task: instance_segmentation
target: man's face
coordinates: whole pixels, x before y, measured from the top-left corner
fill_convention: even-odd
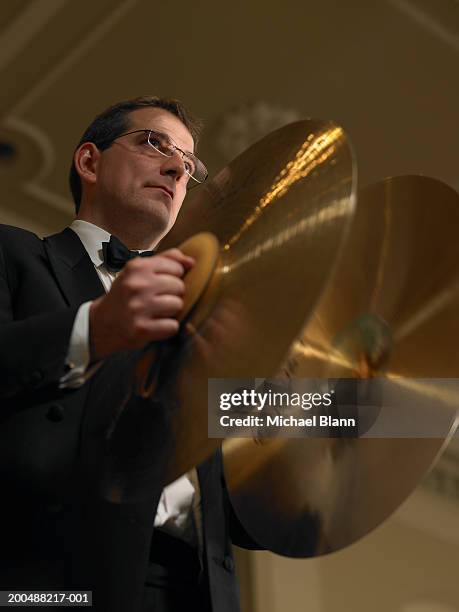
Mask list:
[[[115,215],[119,221],[127,223],[141,222],[164,235],[174,224],[185,196],[188,177],[180,153],[176,152],[171,157],[167,157],[153,149],[146,141],[146,133],[137,133],[124,136],[115,140],[108,149],[102,151],[98,164],[96,187],[97,198],[108,214]],[[193,152],[194,144],[191,134],[182,122],[174,115],[160,108],[142,108],[129,113],[126,132],[137,130],[152,130],[166,134],[182,151]]]

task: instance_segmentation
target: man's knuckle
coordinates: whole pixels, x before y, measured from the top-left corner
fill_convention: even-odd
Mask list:
[[[166,253],[173,256],[181,256],[182,253],[181,252],[177,247],[173,247],[173,248],[167,250]]]
[[[126,302],[125,311],[125,315],[129,322],[130,318],[131,320],[139,314],[142,310],[142,302],[134,295],[129,298]]]
[[[150,330],[150,325],[145,321],[137,321],[134,326],[133,329],[133,336],[132,336],[134,340],[138,340],[146,336]]]
[[[140,294],[149,288],[149,284],[146,279],[141,276],[134,276],[126,281],[126,289],[128,293],[137,295]]]

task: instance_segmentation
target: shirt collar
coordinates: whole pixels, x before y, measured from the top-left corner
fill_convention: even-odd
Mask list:
[[[98,267],[104,263],[102,249],[102,242],[108,242],[110,238],[110,233],[103,229],[87,221],[76,219],[71,224],[69,227],[77,234],[91,259],[94,265]]]

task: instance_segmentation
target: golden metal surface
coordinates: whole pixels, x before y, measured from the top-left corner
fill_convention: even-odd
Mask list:
[[[186,274],[185,281],[185,292],[183,296],[183,307],[178,319],[181,322],[187,317],[201,296],[205,295],[206,290],[212,277],[218,261],[219,246],[218,241],[214,235],[208,232],[203,232],[191,237],[178,247],[185,254],[194,258],[195,264],[193,268]]]
[[[281,554],[298,557],[319,555],[340,549],[368,533],[390,515],[413,490],[444,447],[445,439],[452,435],[459,404],[459,394],[443,388],[441,378],[459,378],[459,242],[456,237],[459,224],[459,195],[443,183],[426,177],[407,176],[387,179],[360,192],[348,240],[332,277],[311,319],[293,344],[281,371],[282,376],[313,378],[359,378],[382,377],[407,394],[411,404],[425,403],[443,433],[435,438],[365,438],[263,439],[261,444],[249,439],[233,439],[223,443],[225,472],[233,506],[248,532],[263,546]]]
[[[330,122],[310,120],[291,124],[272,133],[243,153],[203,188],[198,197],[184,207],[176,226],[161,244],[161,250],[180,244],[190,236],[202,231],[210,232],[217,237],[220,249],[211,296],[205,305],[197,305],[207,313],[187,326],[180,345],[161,363],[162,383],[154,397],[173,412],[175,459],[168,467],[168,480],[172,480],[209,456],[222,440],[207,438],[207,412],[208,378],[233,378],[275,375],[292,342],[314,310],[339,253],[354,210],[356,171],[350,146],[341,128]]]

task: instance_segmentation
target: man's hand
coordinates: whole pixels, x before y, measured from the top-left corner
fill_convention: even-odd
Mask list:
[[[178,332],[179,324],[176,318],[182,309],[185,286],[182,278],[187,270],[194,266],[194,260],[177,249],[171,249],[151,257],[138,257],[128,262],[115,280],[109,292],[92,303],[89,316],[91,360],[96,361],[121,350],[141,348],[150,342],[167,339]]]

